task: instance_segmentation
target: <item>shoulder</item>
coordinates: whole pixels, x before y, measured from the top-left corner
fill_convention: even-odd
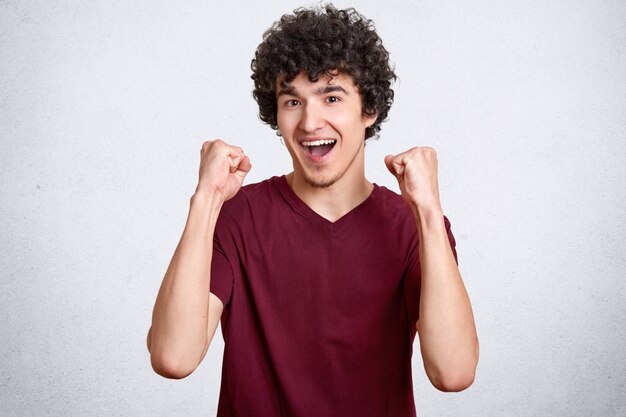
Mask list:
[[[374,202],[377,207],[377,213],[378,213],[385,218],[380,220],[391,221],[389,220],[397,221],[399,220],[403,222],[408,221],[414,222],[413,215],[411,210],[402,197],[402,196],[391,190],[383,186],[376,185],[374,191]]]
[[[262,181],[242,186],[236,195],[224,204],[225,207],[245,205],[251,202],[261,201],[271,198],[272,194],[278,191],[277,185],[278,177],[273,177]]]
[[[411,208],[407,205],[402,196],[391,190],[390,190],[383,186],[376,186],[376,191],[378,195],[377,202],[380,208],[386,209],[388,213],[394,213],[394,216],[399,216],[403,218],[409,219],[414,223],[414,217]],[[447,229],[451,228],[450,220],[444,214],[444,222]]]
[[[275,176],[256,183],[249,184],[242,186],[239,192],[235,197],[239,196],[239,198],[244,197],[248,199],[252,199],[265,196],[268,193],[277,190],[280,177]]]
[[[409,206],[404,200],[402,196],[383,186],[376,186],[375,191],[375,196],[376,212],[379,217],[377,220],[386,224],[409,232],[409,234],[416,234],[417,232],[414,213]],[[448,217],[444,214],[443,219],[447,233],[452,243],[455,244],[451,229],[451,223]]]
[[[242,186],[236,195],[232,198],[224,203],[220,212],[220,218],[222,221],[234,217],[239,219],[244,216],[266,209],[274,204],[276,200],[280,195],[279,188],[280,177],[272,177],[263,181]]]
[[[395,205],[406,205],[401,195],[400,195],[384,186],[375,185],[375,192],[377,193],[378,199],[386,204]]]

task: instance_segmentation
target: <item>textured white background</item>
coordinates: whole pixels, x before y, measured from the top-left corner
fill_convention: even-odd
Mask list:
[[[152,373],[145,344],[152,306],[163,275],[180,236],[196,181],[201,143],[217,136],[243,146],[255,165],[247,183],[290,171],[289,157],[271,130],[259,122],[251,95],[250,60],[265,28],[300,3],[269,1],[255,3],[118,1],[4,1],[0,2],[0,415],[14,416],[214,416],[218,399],[222,342],[219,334],[202,366],[184,381],[169,381]],[[422,144],[438,149],[443,204],[457,238],[460,265],[474,308],[481,345],[481,358],[474,386],[461,394],[441,394],[428,384],[418,356],[414,364],[416,404],[419,416],[622,416],[626,414],[626,290],[624,282],[626,263],[626,4],[622,1],[375,1],[335,2],[338,7],[354,6],[375,21],[398,72],[397,98],[380,140],[367,146],[367,175],[376,183],[398,189],[382,164],[382,156]]]

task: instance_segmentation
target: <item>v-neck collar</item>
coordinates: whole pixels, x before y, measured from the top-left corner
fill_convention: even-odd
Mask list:
[[[349,226],[359,218],[359,214],[368,209],[368,208],[378,196],[380,192],[380,188],[377,184],[373,183],[373,188],[371,193],[365,200],[335,221],[333,223],[319,214],[307,205],[292,189],[288,183],[285,175],[281,176],[273,177],[272,181],[283,197],[292,209],[309,221],[318,226],[330,232],[337,232]]]

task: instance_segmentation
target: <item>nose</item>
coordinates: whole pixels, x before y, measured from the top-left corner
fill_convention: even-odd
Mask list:
[[[322,111],[323,110],[313,104],[309,104],[304,106],[302,110],[299,128],[303,131],[311,133],[316,131],[324,127],[325,123],[325,119]]]

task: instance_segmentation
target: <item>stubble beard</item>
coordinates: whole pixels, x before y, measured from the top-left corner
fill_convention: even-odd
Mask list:
[[[329,179],[325,178],[317,178],[316,176],[312,176],[305,174],[304,179],[307,184],[315,188],[327,188],[331,186],[335,183],[342,177],[345,172],[344,173],[340,173],[333,177]]]

